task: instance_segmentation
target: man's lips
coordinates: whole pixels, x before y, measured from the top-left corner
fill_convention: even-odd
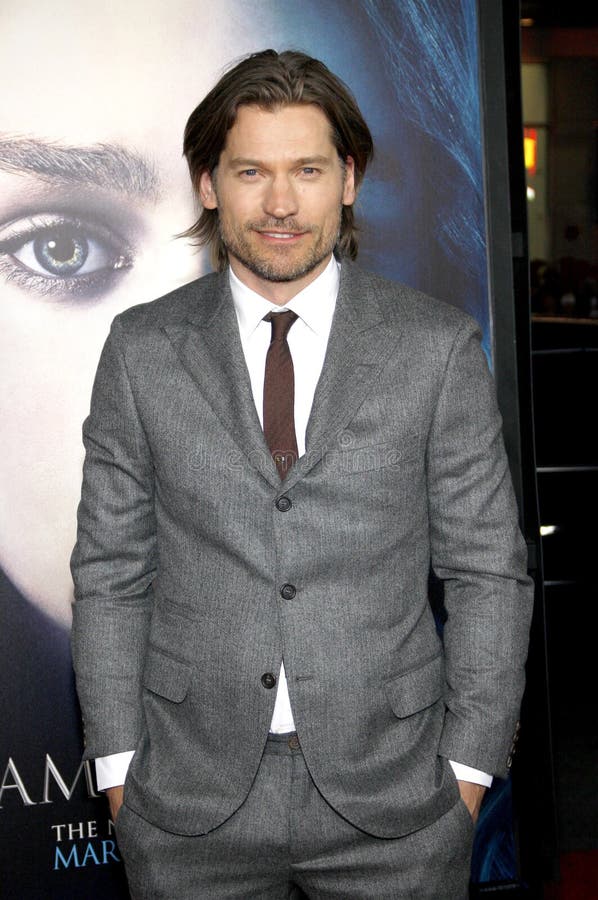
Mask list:
[[[287,231],[272,229],[254,229],[261,237],[267,240],[275,242],[291,242],[299,239],[309,232],[305,231]]]
[[[275,240],[292,240],[301,237],[306,232],[282,232],[264,231],[260,231],[259,234],[263,237]]]

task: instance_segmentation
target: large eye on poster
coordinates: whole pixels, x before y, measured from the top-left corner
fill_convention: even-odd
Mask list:
[[[82,738],[71,673],[69,643],[72,594],[69,559],[74,542],[82,463],[81,430],[99,354],[114,315],[132,305],[153,299],[208,271],[207,255],[177,236],[192,224],[198,212],[182,153],[182,132],[189,114],[232,60],[265,47],[300,49],[323,60],[353,91],[374,136],[376,154],[356,206],[363,265],[469,310],[483,326],[486,350],[492,345],[486,266],[476,7],[474,0],[422,2],[305,2],[234,0],[96,2],[4,0],[0,23],[1,106],[0,143],[0,352],[2,448],[0,483],[0,565],[2,569],[0,643],[2,732],[0,802],[4,883],[11,881],[7,895],[26,897],[126,896],[114,834],[103,798],[96,795],[90,765],[81,766]]]

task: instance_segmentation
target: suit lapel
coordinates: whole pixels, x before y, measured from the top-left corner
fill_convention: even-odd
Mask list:
[[[306,453],[291,471],[284,483],[286,489],[290,487],[309,471],[336,442],[339,433],[347,428],[360,406],[370,393],[375,392],[376,382],[396,344],[397,338],[385,325],[372,280],[358,268],[345,261],[342,265],[339,293],[323,369],[316,391],[306,434]]]
[[[293,468],[284,482],[284,490],[288,489],[309,471],[336,442],[339,433],[349,426],[353,417],[367,396],[375,390],[375,383],[396,344],[397,337],[385,327],[372,280],[352,264],[343,261],[339,293],[323,369],[315,394],[306,434],[306,453]],[[186,323],[164,326],[168,336],[182,363],[242,453],[273,487],[280,488],[281,483],[267,447],[256,410],[239,334],[227,273],[223,273],[214,282],[214,288],[199,299],[188,312]]]
[[[182,363],[217,416],[241,451],[272,486],[280,486],[279,477],[266,445],[255,406],[248,372],[246,367],[227,274],[224,273],[215,280],[215,290],[198,300],[182,325],[168,325],[165,330]]]

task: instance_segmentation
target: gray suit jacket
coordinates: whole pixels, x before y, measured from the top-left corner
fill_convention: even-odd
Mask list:
[[[323,796],[347,819],[373,835],[396,836],[421,827],[450,808],[459,794],[448,758],[503,775],[522,693],[531,603],[530,584],[492,385],[474,321],[458,310],[344,263],[328,350],[308,426],[306,452],[282,485],[260,430],[226,276],[211,275],[117,317],[101,357],[84,435],[86,454],[78,539],[71,564],[76,587],[73,641],[78,688],[85,721],[87,758],[137,748],[126,782],[127,804],[163,829],[182,834],[204,833],[220,824],[239,807],[252,785],[268,733],[275,697],[265,673],[278,674],[283,655],[296,727],[308,767]],[[440,640],[426,594],[430,565],[444,582],[448,620]]]

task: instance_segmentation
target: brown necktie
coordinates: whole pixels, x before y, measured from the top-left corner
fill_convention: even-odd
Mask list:
[[[263,402],[263,427],[265,438],[282,481],[286,476],[297,459],[298,453],[294,422],[294,372],[292,359],[287,341],[287,335],[297,316],[293,311],[285,311],[278,313],[270,313],[263,318],[272,324],[272,336],[266,359]]]

